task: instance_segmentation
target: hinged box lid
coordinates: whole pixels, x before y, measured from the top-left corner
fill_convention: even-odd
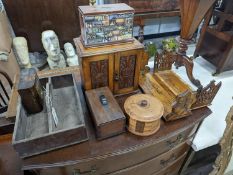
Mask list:
[[[79,6],[79,10],[81,14],[86,15],[105,14],[116,13],[122,12],[120,13],[127,12],[133,12],[134,14],[134,9],[126,4],[124,3],[118,3],[117,5],[115,4],[107,4],[95,6]]]
[[[102,88],[95,89],[87,91],[86,92],[87,100],[91,110],[95,116],[96,121],[95,122],[97,126],[114,121],[114,120],[125,119],[125,114],[124,116],[123,112],[115,99],[112,93],[108,87],[104,87]],[[101,96],[106,98],[107,104],[102,104],[101,101]]]

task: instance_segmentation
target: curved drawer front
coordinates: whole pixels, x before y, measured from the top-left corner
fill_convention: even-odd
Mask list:
[[[171,165],[185,153],[188,151],[189,147],[186,143],[183,143],[183,144],[174,149],[171,150],[155,158],[149,160],[137,165],[112,173],[111,175],[149,175],[153,173],[158,172],[162,169],[166,168]]]
[[[197,127],[193,127],[185,130],[179,133],[177,133],[170,137],[166,138],[162,140],[157,143],[150,143],[139,148],[137,147],[134,149],[129,150],[125,150],[113,156],[105,157],[101,157],[95,158],[72,165],[62,167],[50,168],[56,171],[56,175],[65,174],[73,175],[77,172],[82,175],[93,173],[96,175],[100,175],[118,171],[119,170],[123,169],[142,163],[146,161],[154,158],[176,147],[180,144],[186,141],[189,137],[195,133]],[[46,174],[49,169],[40,171]]]
[[[156,172],[150,175],[178,175],[180,169],[187,154],[187,152],[185,153],[174,162],[174,163],[167,167],[163,169],[158,172]]]

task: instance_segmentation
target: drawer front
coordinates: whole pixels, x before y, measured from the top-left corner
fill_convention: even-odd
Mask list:
[[[188,151],[189,147],[186,143],[184,143],[182,144],[176,148],[169,151],[157,157],[146,161],[142,163],[125,169],[112,173],[110,174],[113,175],[149,175],[155,172],[157,172],[170,166],[171,165],[185,153]]]
[[[52,168],[45,170],[41,170],[44,174],[51,169],[55,170],[56,171],[56,175],[65,174],[73,175],[74,172],[80,172],[80,174],[87,174],[93,171],[95,175],[100,175],[118,171],[119,170],[127,168],[132,166],[137,165],[146,161],[154,158],[161,154],[166,152],[176,147],[180,144],[186,141],[189,137],[195,133],[196,129],[196,127],[192,127],[179,133],[177,133],[173,136],[167,138],[157,143],[143,146],[142,148],[133,150],[131,151],[122,151],[122,153],[118,155],[111,156],[106,158],[103,158],[93,159],[72,165],[70,165],[63,167]]]
[[[187,152],[185,153],[174,162],[174,163],[167,167],[163,169],[158,172],[156,172],[150,175],[178,175],[180,169],[187,154]]]

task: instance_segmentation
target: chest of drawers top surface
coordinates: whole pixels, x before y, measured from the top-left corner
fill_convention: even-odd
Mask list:
[[[75,164],[80,163],[84,163],[88,161],[95,160],[99,161],[105,159],[117,156],[123,155],[127,157],[130,155],[128,154],[139,152],[146,148],[151,149],[151,146],[155,145],[157,150],[165,145],[156,145],[162,142],[169,146],[176,142],[179,138],[178,135],[187,131],[191,129],[200,122],[206,117],[211,114],[211,110],[207,107],[197,110],[193,111],[193,115],[189,117],[175,121],[169,122],[165,122],[161,119],[161,125],[160,129],[157,133],[153,135],[148,137],[144,137],[136,136],[127,132],[120,135],[103,140],[99,141],[96,139],[94,129],[85,104],[83,104],[83,109],[86,115],[85,120],[87,126],[87,130],[89,137],[89,141],[79,144],[64,148],[59,150],[53,151],[47,154],[43,154],[23,160],[23,169],[45,168],[46,167],[63,166]],[[78,87],[81,91],[81,80],[79,75],[76,80],[77,80],[79,85]],[[81,99],[84,99],[84,96],[79,95]],[[186,134],[185,138],[190,134]],[[85,100],[80,100],[83,102]]]
[[[138,40],[134,39],[132,43],[131,42],[127,43],[115,44],[103,46],[99,47],[85,48],[82,43],[81,38],[75,38],[74,40],[79,57],[83,58],[98,55],[108,54],[112,54],[114,53],[126,51],[140,49],[144,49],[144,45],[139,42]]]

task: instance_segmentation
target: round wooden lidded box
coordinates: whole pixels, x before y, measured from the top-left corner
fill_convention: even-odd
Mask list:
[[[153,134],[159,130],[160,126],[160,119],[162,116],[164,112],[164,107],[162,103],[156,98],[153,96],[146,94],[139,94],[131,96],[125,100],[124,108],[128,116],[128,125],[127,127],[130,132],[136,135],[143,136],[148,136]]]

